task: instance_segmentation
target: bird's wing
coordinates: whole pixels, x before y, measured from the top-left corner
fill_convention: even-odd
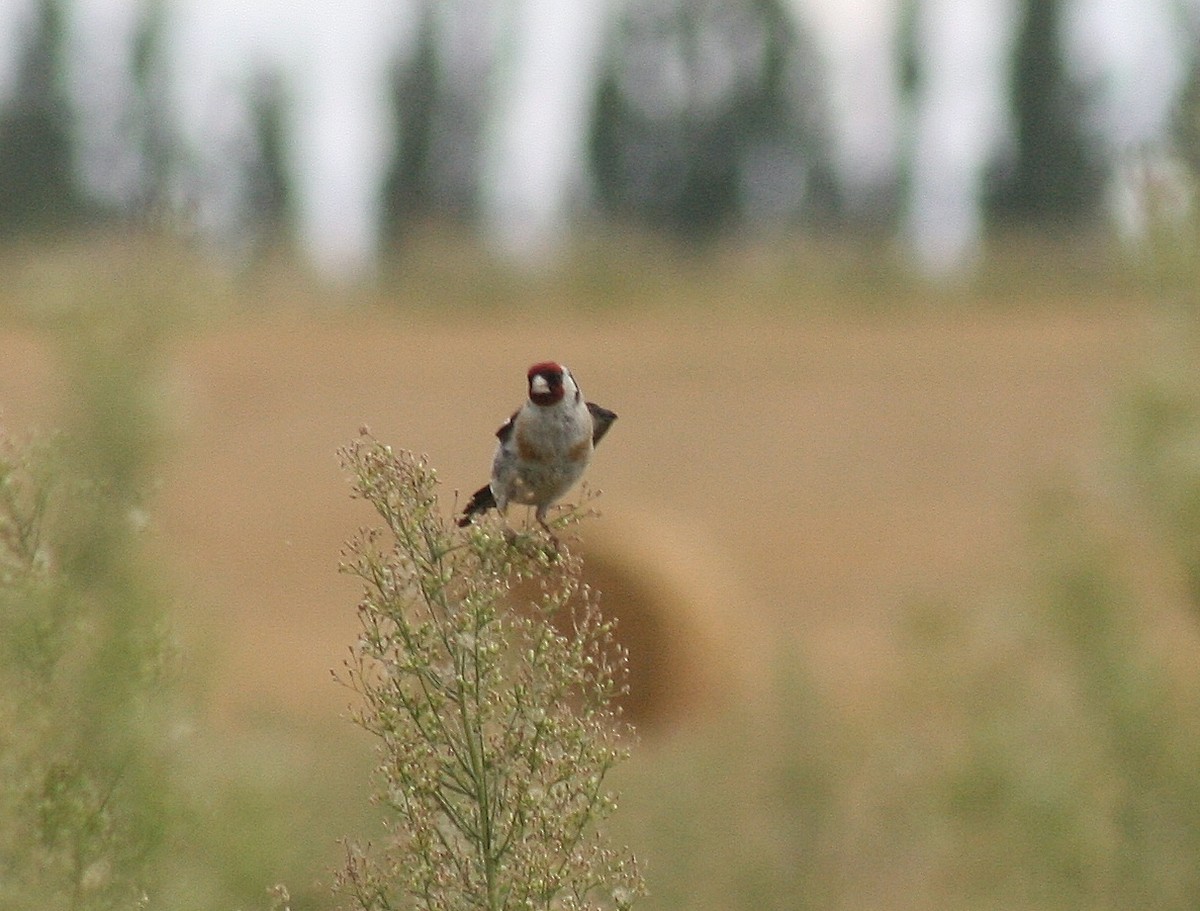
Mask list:
[[[587,401],[586,405],[593,421],[593,445],[597,445],[617,418],[617,413]]]
[[[507,442],[511,436],[513,431],[515,420],[519,412],[517,411],[496,431],[495,436],[499,439],[502,444]]]

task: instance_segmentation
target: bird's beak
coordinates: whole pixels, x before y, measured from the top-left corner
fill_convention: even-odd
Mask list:
[[[537,394],[541,395],[549,392],[550,388],[548,383],[544,376],[538,374],[533,377],[530,384],[530,390],[532,394]]]

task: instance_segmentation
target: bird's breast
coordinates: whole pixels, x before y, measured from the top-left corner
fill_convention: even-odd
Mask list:
[[[592,450],[591,431],[584,421],[574,420],[573,413],[560,416],[538,415],[542,419],[518,422],[514,436],[515,449],[519,459],[529,462],[586,462],[590,457]]]

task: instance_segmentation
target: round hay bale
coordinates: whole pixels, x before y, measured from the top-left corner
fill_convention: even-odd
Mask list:
[[[627,719],[643,729],[661,728],[686,719],[744,687],[754,645],[745,629],[731,621],[743,611],[745,599],[705,532],[693,522],[676,521],[659,511],[641,514],[617,513],[606,508],[603,518],[580,529],[579,539],[567,544],[583,557],[583,580],[600,594],[601,611],[617,620],[616,636],[629,655],[629,693],[622,702]]]

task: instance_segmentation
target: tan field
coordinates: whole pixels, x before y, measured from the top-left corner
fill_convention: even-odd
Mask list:
[[[241,320],[182,339],[170,359],[170,397],[178,418],[155,519],[162,544],[178,570],[183,611],[219,641],[223,657],[216,702],[223,713],[257,712],[273,703],[302,714],[336,712],[345,696],[327,679],[355,634],[355,587],[336,573],[339,546],[365,517],[352,503],[334,452],[364,425],[385,442],[428,454],[443,480],[448,508],[485,479],[496,426],[522,398],[524,366],[551,357],[571,365],[588,396],[618,411],[621,418],[595,459],[589,481],[602,490],[600,518],[584,527],[585,544],[597,552],[592,571],[608,568],[609,605],[623,616],[633,651],[635,701],[650,711],[680,708],[691,691],[729,675],[752,679],[778,657],[768,646],[792,638],[832,693],[851,701],[870,700],[875,671],[888,659],[893,613],[905,601],[976,593],[1010,568],[1034,488],[1059,472],[1081,470],[1094,463],[1115,384],[1137,352],[1138,319],[1126,314],[923,315],[916,318],[800,319],[731,316],[632,316],[527,330],[484,321],[451,326],[389,318]]]
[[[977,594],[1003,578],[1018,557],[1032,495],[1049,479],[1093,469],[1105,444],[1113,394],[1142,354],[1147,318],[1132,307],[1051,310],[797,316],[756,310],[574,316],[526,327],[518,320],[368,314],[233,316],[187,328],[170,345],[162,373],[168,438],[152,518],[153,541],[166,555],[183,626],[217,647],[213,711],[228,719],[274,710],[320,716],[343,709],[346,695],[328,680],[355,634],[355,585],[336,573],[340,546],[368,517],[352,501],[335,452],[365,426],[383,441],[429,455],[443,482],[447,509],[485,480],[496,427],[523,398],[524,367],[549,357],[569,364],[588,395],[621,415],[589,471],[601,514],[580,532],[599,586],[625,624],[635,676],[633,704],[648,717],[663,720],[735,682],[753,684],[792,642],[835,698],[869,703],[876,673],[888,662],[895,609],[907,602]],[[12,424],[32,416],[55,375],[35,337],[21,331],[4,338],[0,394]]]

